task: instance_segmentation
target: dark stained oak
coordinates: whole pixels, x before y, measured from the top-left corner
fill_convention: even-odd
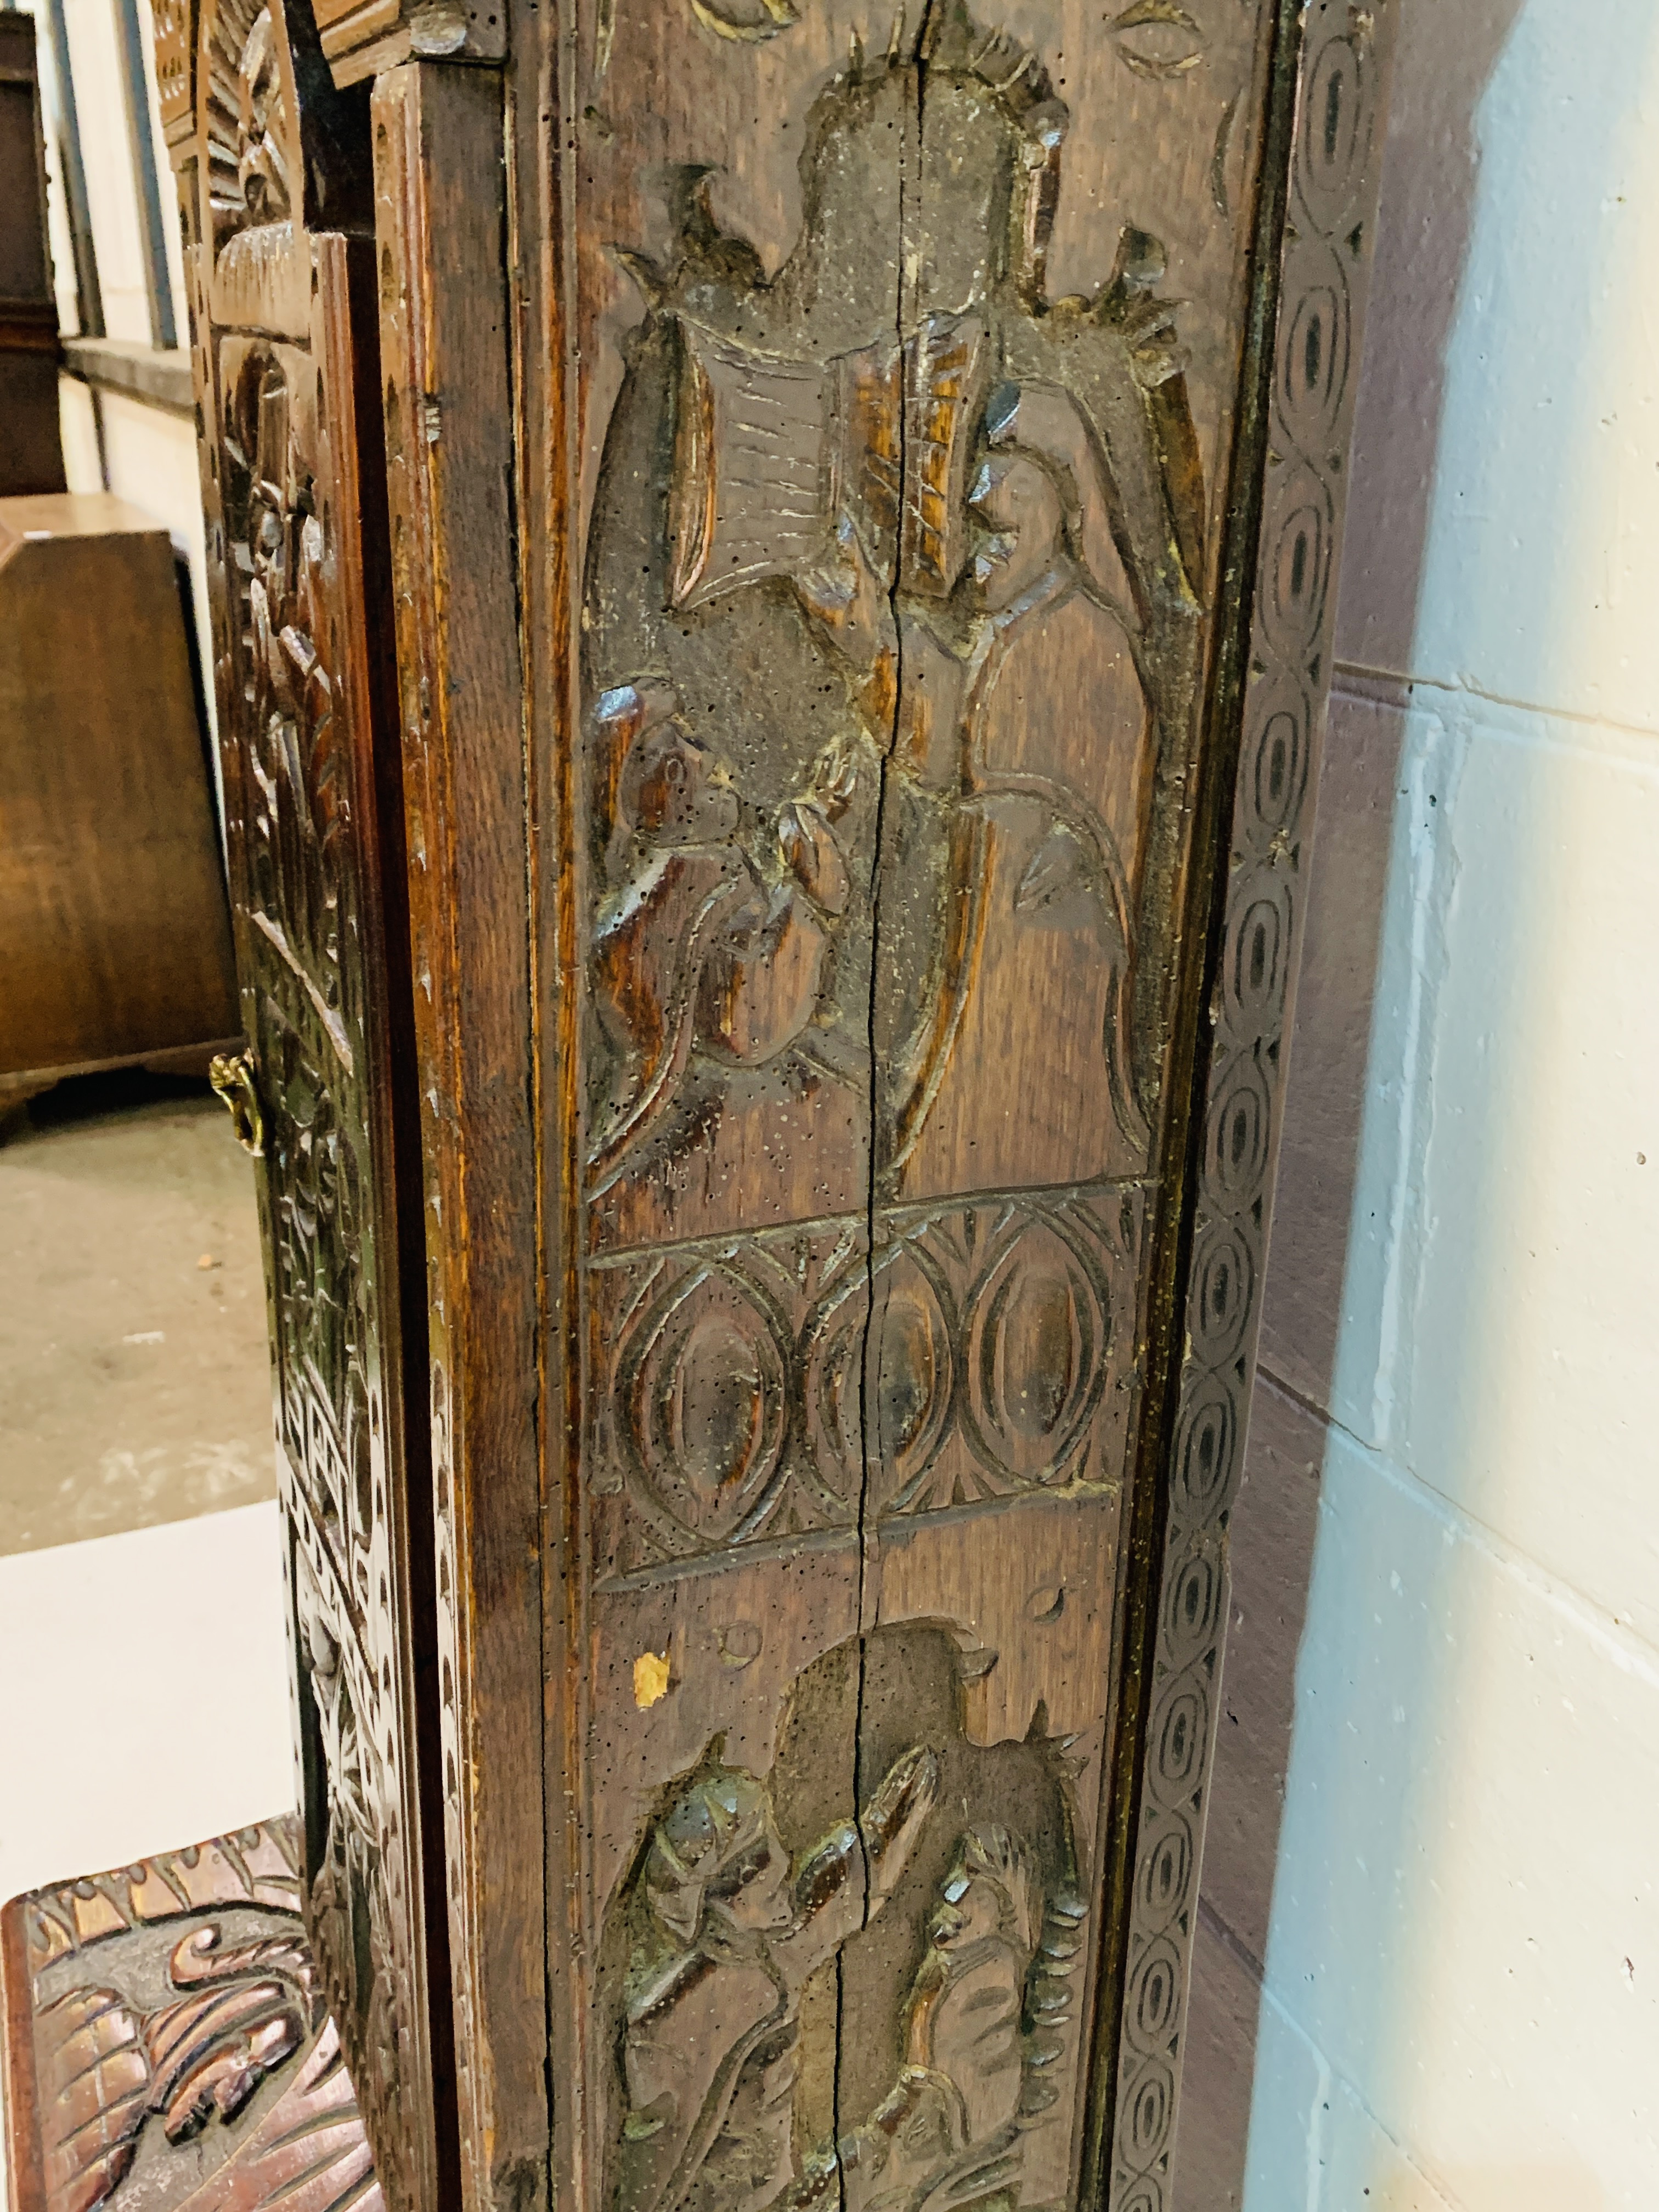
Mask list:
[[[1228,1526],[1246,1426],[1306,864],[1392,4],[1037,0],[995,17],[962,0],[542,0],[482,9],[174,0],[158,71],[187,216],[242,984],[262,1116],[313,1926],[388,2203],[605,2212],[1167,2211],[1227,1586]]]
[[[221,1079],[258,1108],[276,1434],[304,1832],[304,1904],[320,1984],[359,2081],[381,2188],[393,2212],[434,2205],[453,2190],[453,2136],[443,2108],[453,2059],[437,1782],[433,1542],[418,1109],[382,412],[368,87],[335,90],[309,13],[249,0],[162,12],[157,72],[185,229],[216,665],[215,669],[246,1059]]]
[[[6,428],[0,447],[0,499],[65,490],[58,405],[58,374],[62,357],[47,222],[46,173],[33,15],[13,10],[0,17],[0,418]]]
[[[229,922],[210,769],[198,716],[173,548],[165,529],[110,495],[55,494],[0,500],[0,1105],[70,1074],[192,1052],[198,1063],[239,1032]]]

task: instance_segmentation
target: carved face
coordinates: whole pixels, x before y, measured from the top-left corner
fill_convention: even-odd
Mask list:
[[[769,1820],[762,1836],[721,1874],[710,1890],[710,1903],[738,1927],[757,1932],[775,1932],[789,1925],[793,1917],[788,1856]]]
[[[1013,453],[989,459],[980,470],[970,495],[972,510],[993,533],[975,557],[973,574],[977,597],[988,611],[996,614],[1012,605],[1052,569],[1060,549],[1062,512],[1059,494],[1042,465],[1026,454]]]
[[[763,1785],[741,1770],[721,1769],[707,1773],[679,1798],[657,1831],[647,1875],[648,1894],[659,1921],[682,1942],[692,1942],[708,1911],[743,1929],[756,1932],[779,1931],[794,1917],[788,1856],[778,1834],[769,1797]]]

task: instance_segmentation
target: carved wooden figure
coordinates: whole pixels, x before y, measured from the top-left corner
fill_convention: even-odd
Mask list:
[[[1168,2207],[1187,1978],[1226,1603],[1226,1524],[1243,1446],[1312,800],[1392,0],[1143,0],[1100,14],[1068,0],[520,0],[304,11],[306,0],[180,0],[162,50],[190,234],[252,1097],[262,1119],[313,1929],[388,2203],[617,2212],[952,2212]]]

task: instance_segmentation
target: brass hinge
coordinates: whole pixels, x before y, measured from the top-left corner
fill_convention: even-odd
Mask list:
[[[264,1157],[264,1125],[255,1081],[252,1056],[246,1051],[229,1055],[216,1054],[210,1064],[210,1081],[231,1115],[236,1139],[252,1158]]]

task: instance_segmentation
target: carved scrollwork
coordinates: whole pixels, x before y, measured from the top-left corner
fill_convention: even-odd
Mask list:
[[[254,920],[297,974],[347,1073],[352,1070],[362,1006],[350,997],[356,981],[348,951],[362,928],[352,866],[351,804],[344,735],[337,715],[328,604],[330,558],[315,475],[314,388],[310,365],[267,341],[231,341],[222,349],[228,381],[222,486],[240,624],[239,671],[245,710]]]
[[[297,2200],[315,2212],[380,2212],[380,2195],[298,1911],[298,1837],[285,1820],[23,1898],[7,1908],[4,1936],[14,2048],[9,2081],[26,2087],[20,2108],[8,2112],[14,2172],[44,2212],[91,2212],[102,2203],[141,2203],[158,2212],[200,2212],[208,2203],[252,2211]]]
[[[591,1270],[590,1294],[599,1373],[593,1466],[618,1569],[720,1550],[728,1545],[855,1524],[861,1504],[872,1521],[992,1502],[1024,1491],[1078,1495],[1115,1482],[1134,1407],[1133,1357],[1145,1192],[1134,1186],[1090,1193],[989,1194],[973,1205],[884,1212],[874,1261],[867,1261],[864,1224],[854,1219],[670,1252],[619,1255]]]
[[[355,2063],[390,2198],[404,2209],[422,2199],[433,2158],[416,1784],[406,1623],[411,1564],[401,1536],[404,1429],[387,1038],[389,999],[374,717],[383,703],[368,663],[362,541],[367,522],[356,408],[360,335],[350,307],[351,232],[361,232],[370,201],[367,88],[341,94],[330,81],[312,9],[297,0],[203,0],[198,43],[197,133],[200,256],[197,331],[213,422],[207,468],[222,597],[216,609],[216,670],[244,1014],[266,1123],[260,1186],[272,1318],[279,1465],[289,1534],[298,1730],[326,1808],[311,1831],[308,1912],[322,1984]]]

